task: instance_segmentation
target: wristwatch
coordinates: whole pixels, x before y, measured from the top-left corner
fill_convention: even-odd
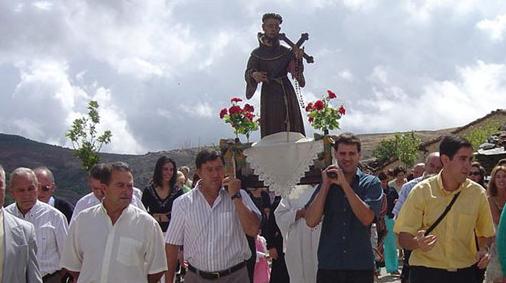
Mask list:
[[[233,200],[237,198],[240,199],[242,198],[240,191],[237,192],[231,196],[232,201]]]

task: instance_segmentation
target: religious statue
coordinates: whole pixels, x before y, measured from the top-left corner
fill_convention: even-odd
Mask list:
[[[305,80],[303,74],[303,64],[302,59],[305,58],[308,62],[312,63],[312,57],[305,54],[303,49],[299,48],[303,41],[307,39],[307,34],[303,34],[303,37],[295,44],[288,40],[284,34],[280,34],[280,25],[283,19],[280,15],[272,13],[263,14],[262,21],[262,28],[264,32],[258,34],[259,47],[253,50],[248,61],[245,73],[246,87],[246,97],[249,99],[253,96],[259,83],[262,83],[261,92],[261,112],[260,119],[261,137],[280,132],[298,132],[305,135],[304,127],[297,95],[287,75],[289,72],[296,81],[296,88],[305,86]],[[280,39],[282,39],[292,47],[291,49],[280,45]]]

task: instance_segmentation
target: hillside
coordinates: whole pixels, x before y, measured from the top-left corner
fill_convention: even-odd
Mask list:
[[[51,169],[54,173],[57,186],[56,195],[60,196],[74,203],[83,195],[89,192],[86,182],[86,176],[84,172],[80,167],[80,161],[72,155],[72,150],[63,147],[51,145],[30,140],[23,137],[14,135],[0,134],[0,162],[7,172],[9,172],[18,167],[24,167],[33,168],[44,165]],[[176,161],[177,166],[187,165],[192,166],[197,149],[186,149],[184,150],[175,150],[150,153],[143,155],[110,154],[106,153],[100,154],[101,160],[105,162],[114,161],[126,161],[131,167],[134,174],[134,180],[135,186],[142,189],[149,181],[156,161],[161,155],[166,154]]]
[[[86,183],[86,178],[85,174],[81,168],[79,160],[72,155],[72,150],[63,147],[51,145],[30,140],[20,136],[4,134],[0,134],[0,162],[8,173],[18,167],[24,167],[33,168],[44,165],[50,168],[54,173],[57,186],[56,195],[60,196],[74,203],[83,195],[89,192]],[[151,152],[144,155],[133,155],[101,153],[101,160],[105,162],[114,161],[125,161],[133,168],[135,186],[142,189],[148,184],[156,161],[164,153],[176,161],[177,166],[186,165],[190,167],[194,167],[194,158],[199,149],[195,148],[155,152]],[[366,134],[360,135],[363,145],[363,159],[370,159],[372,151],[381,140],[393,136],[395,133],[381,133],[379,134]],[[435,131],[420,131],[415,133],[424,141],[430,140],[452,130],[450,129]]]

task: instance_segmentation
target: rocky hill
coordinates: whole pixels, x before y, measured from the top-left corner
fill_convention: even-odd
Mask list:
[[[30,140],[20,136],[4,134],[0,134],[0,162],[8,173],[18,167],[23,167],[34,168],[40,166],[46,166],[52,170],[55,176],[57,186],[56,195],[60,196],[74,203],[83,195],[89,192],[86,182],[86,177],[85,172],[81,169],[79,160],[72,155],[72,150],[64,147],[51,145]],[[194,167],[194,158],[199,149],[197,148],[190,148],[148,153],[144,155],[134,155],[102,153],[101,160],[105,162],[114,161],[123,161],[128,163],[133,169],[135,186],[142,189],[148,184],[156,161],[161,155],[167,155],[173,159],[178,166],[186,165],[190,167]],[[371,157],[372,152],[376,145],[383,139],[392,137],[395,133],[384,133],[380,134],[368,134],[360,135],[363,145],[363,159],[367,159]],[[415,133],[424,141],[429,140],[451,131],[452,129],[435,131],[419,131]]]

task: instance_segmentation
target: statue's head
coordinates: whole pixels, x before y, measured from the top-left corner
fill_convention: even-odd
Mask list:
[[[281,15],[274,13],[267,13],[262,16],[262,28],[266,36],[271,39],[277,39],[280,29],[280,24],[282,23],[282,19]]]

